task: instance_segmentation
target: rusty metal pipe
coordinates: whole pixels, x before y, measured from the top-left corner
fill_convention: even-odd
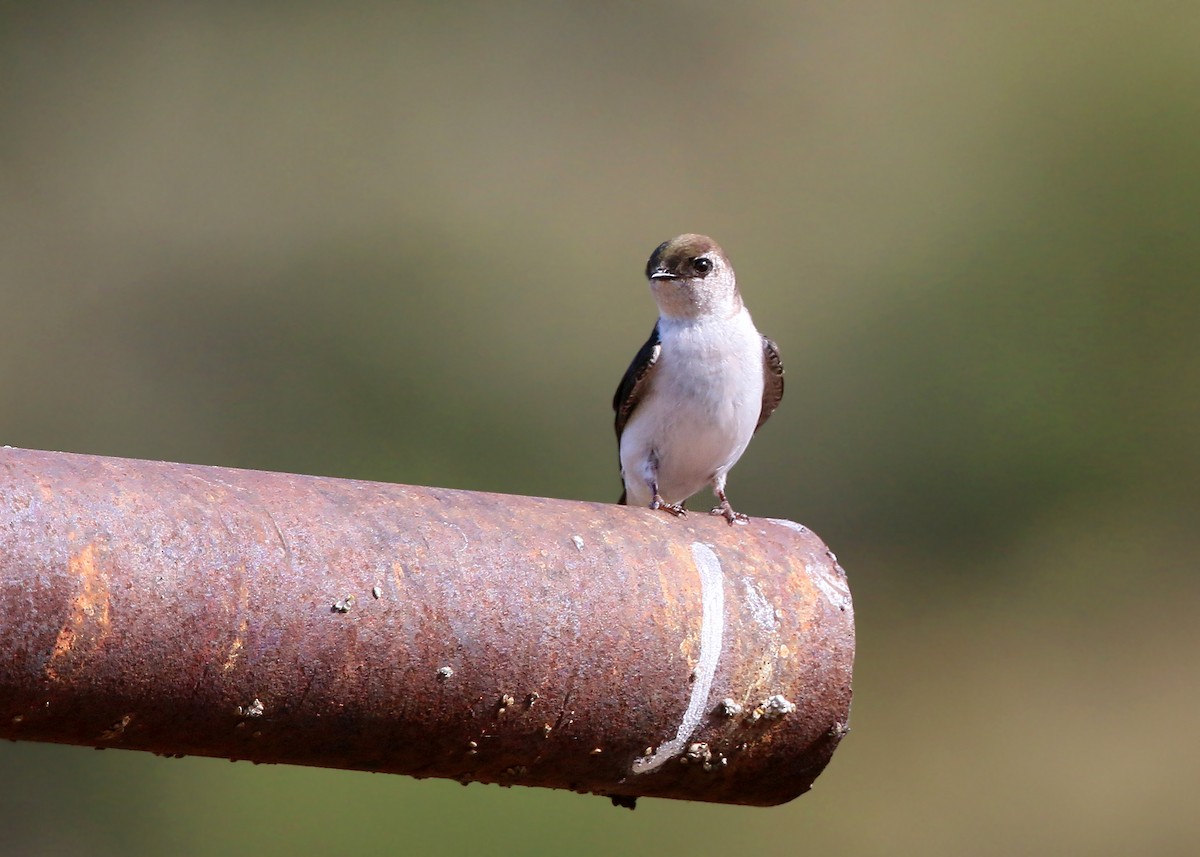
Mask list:
[[[638,795],[770,806],[807,791],[847,729],[854,641],[852,605],[844,573],[820,539],[799,524],[759,519],[739,528],[700,513],[681,519],[639,508],[6,448],[0,450],[0,737],[408,774],[606,794],[625,804]]]

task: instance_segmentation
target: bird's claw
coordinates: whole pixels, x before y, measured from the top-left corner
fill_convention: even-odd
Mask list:
[[[748,515],[733,510],[730,504],[726,501],[719,506],[712,509],[710,514],[716,516],[723,516],[732,527],[735,523],[742,524],[748,524],[750,519]]]
[[[683,504],[674,504],[665,502],[660,495],[655,494],[649,508],[653,510],[662,509],[677,517],[686,517],[686,509]]]

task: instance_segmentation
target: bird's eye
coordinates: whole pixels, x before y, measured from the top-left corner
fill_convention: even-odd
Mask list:
[[[712,261],[705,257],[698,257],[692,260],[692,267],[697,273],[702,275],[706,274],[712,269],[713,265]]]

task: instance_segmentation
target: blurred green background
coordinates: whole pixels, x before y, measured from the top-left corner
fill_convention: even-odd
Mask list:
[[[1200,517],[1200,5],[1181,3],[659,3],[65,4],[0,6],[0,444],[595,500],[619,494],[609,397],[655,315],[640,271],[655,244],[684,230],[712,233],[731,255],[757,323],[782,346],[789,392],[730,480],[737,508],[808,523],[836,550],[851,577],[860,628],[853,730],[810,796],[771,810],[644,800],[634,814],[573,794],[29,744],[0,746],[0,853],[85,855],[338,853],[1052,855],[1197,854]]]

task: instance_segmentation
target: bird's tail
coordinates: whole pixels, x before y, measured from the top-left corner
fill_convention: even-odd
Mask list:
[[[627,505],[627,490],[623,490],[619,500],[617,501],[619,505]]]

